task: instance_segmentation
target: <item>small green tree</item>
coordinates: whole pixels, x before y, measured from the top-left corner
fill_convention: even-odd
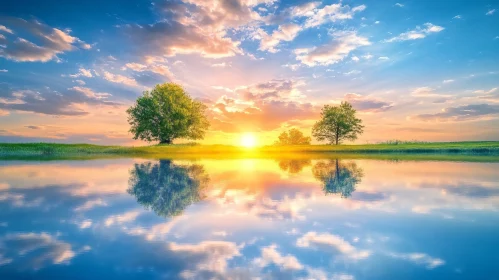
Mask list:
[[[275,142],[275,145],[310,145],[311,139],[310,137],[306,137],[301,131],[295,128],[293,128],[288,131],[285,131],[281,133],[278,137],[278,141]]]
[[[209,126],[209,123],[205,115],[206,106],[200,101],[193,100],[185,90],[180,85],[173,83],[164,83],[166,84],[156,85],[154,89],[150,91],[146,91],[139,97],[134,105],[127,110],[128,116],[128,121],[131,126],[130,131],[134,135],[134,139],[139,139],[147,141],[158,141],[162,144],[171,144],[174,139],[181,138],[194,140],[203,138]]]
[[[327,141],[331,144],[339,144],[345,140],[353,140],[357,139],[358,135],[363,133],[362,119],[355,118],[356,110],[347,102],[343,102],[338,106],[325,105],[321,111],[321,120],[315,123],[312,129],[312,135],[319,141]]]

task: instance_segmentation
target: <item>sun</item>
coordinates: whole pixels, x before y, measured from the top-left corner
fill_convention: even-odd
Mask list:
[[[247,148],[251,148],[256,146],[257,144],[257,140],[255,136],[251,133],[246,133],[241,136],[240,145]]]

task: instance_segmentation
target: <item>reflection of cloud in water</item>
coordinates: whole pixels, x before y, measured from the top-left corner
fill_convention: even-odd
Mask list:
[[[84,204],[83,204],[75,208],[74,211],[87,211],[95,207],[100,206],[106,206],[107,204],[103,199],[99,198],[91,200],[86,201]]]
[[[334,254],[339,254],[347,258],[357,260],[364,259],[370,256],[370,252],[366,250],[360,250],[356,248],[340,236],[327,233],[308,232],[297,240],[296,245],[299,247],[309,248],[333,253]]]
[[[405,260],[412,262],[419,265],[423,265],[428,269],[433,269],[439,266],[445,265],[445,261],[439,258],[436,258],[423,253],[390,253],[389,256],[393,257],[393,258]]]
[[[387,199],[389,196],[383,193],[375,192],[367,192],[357,191],[353,193],[350,198],[352,200],[363,201],[372,202],[377,201],[381,201]]]
[[[189,268],[181,272],[181,275],[186,278],[197,278],[205,276],[205,279],[213,277],[217,274],[223,275],[223,274],[227,269],[227,261],[235,257],[241,255],[238,247],[235,243],[222,241],[204,241],[197,244],[184,244],[170,243],[168,247],[175,254],[186,257],[191,257],[198,262],[193,262],[193,268]]]
[[[139,216],[140,212],[136,210],[132,211],[131,211],[117,215],[112,215],[114,216],[109,217],[105,220],[105,224],[106,226],[110,226],[114,224],[121,224],[133,221]]]
[[[34,269],[36,270],[51,264],[67,264],[77,253],[73,251],[70,244],[59,240],[55,237],[46,233],[19,233],[17,234],[8,234],[0,238],[0,255],[2,258],[4,264],[17,262],[19,266],[28,269]],[[88,250],[88,248],[84,248],[84,250]]]
[[[277,251],[277,245],[271,245],[266,247],[261,248],[261,257],[254,260],[254,262],[257,266],[264,267],[268,266],[270,264],[274,264],[280,267],[285,270],[299,270],[303,269],[303,265],[299,262],[295,256],[289,255],[284,256]]]
[[[499,185],[494,187],[487,187],[482,185],[469,183],[459,183],[461,184],[456,184],[448,185],[450,184],[443,185],[439,185],[423,184],[419,187],[424,188],[436,188],[446,192],[447,193],[472,198],[487,198],[497,196],[499,196]]]

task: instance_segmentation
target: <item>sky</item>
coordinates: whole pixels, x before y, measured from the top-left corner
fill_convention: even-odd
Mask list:
[[[181,84],[192,97],[205,102],[211,126],[202,143],[237,144],[244,133],[254,133],[259,144],[272,144],[282,131],[295,127],[310,135],[312,126],[318,119],[322,106],[348,100],[356,109],[366,128],[356,143],[375,143],[392,139],[430,141],[499,140],[499,112],[499,6],[497,1],[386,1],[365,0],[323,1],[247,0],[101,1],[19,1],[3,0],[0,15],[0,142],[49,142],[138,145],[129,132],[126,111],[142,93],[160,83],[173,82]]]

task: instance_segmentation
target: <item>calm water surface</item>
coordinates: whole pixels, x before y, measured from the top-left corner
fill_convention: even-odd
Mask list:
[[[396,161],[332,159],[314,160],[273,160],[249,159],[227,160],[160,160],[121,159],[115,160],[57,161],[42,162],[26,161],[0,161],[0,279],[339,279],[499,279],[499,163]]]

